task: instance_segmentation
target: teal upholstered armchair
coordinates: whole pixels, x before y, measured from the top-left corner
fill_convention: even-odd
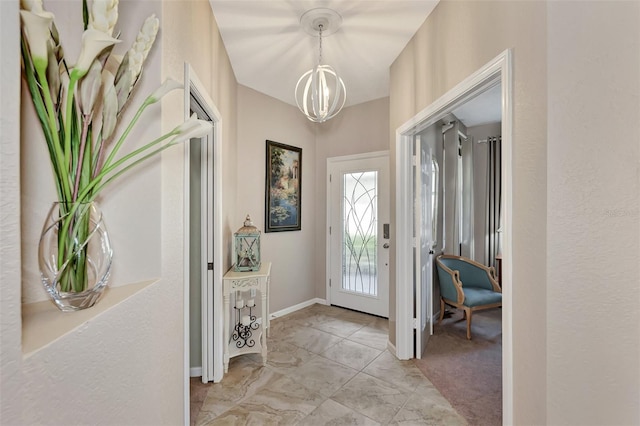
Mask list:
[[[443,318],[446,304],[450,305],[463,310],[466,316],[467,324],[467,339],[471,339],[471,326],[472,312],[502,306],[502,299],[501,288],[496,279],[495,268],[487,267],[470,259],[453,255],[439,255],[436,260],[441,293],[439,325]]]

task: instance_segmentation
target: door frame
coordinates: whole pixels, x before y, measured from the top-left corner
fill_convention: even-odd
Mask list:
[[[345,161],[360,160],[384,157],[390,159],[388,150],[364,153],[327,158],[326,177],[327,186],[326,193],[326,233],[326,251],[325,255],[326,261],[325,269],[326,287],[326,294],[325,298],[327,305],[331,305],[331,290],[330,286],[331,270],[331,236],[329,232],[329,229],[331,225],[331,206],[330,202],[331,198],[331,185],[329,173],[330,165],[336,163]],[[391,277],[389,277],[389,282],[391,281]]]
[[[222,116],[189,63],[184,62],[184,116],[189,119],[191,96],[195,98],[214,124],[213,135],[213,199],[208,199],[208,204],[213,206],[213,287],[207,287],[205,279],[201,284],[202,316],[202,338],[203,378],[217,382],[221,380],[223,375],[223,334],[222,321],[214,321],[214,318],[222,318],[222,260],[222,237],[223,233],[222,218],[222,124]],[[183,235],[184,265],[183,275],[184,285],[184,340],[183,344],[184,360],[183,372],[184,378],[184,414],[185,424],[189,424],[190,412],[190,356],[189,293],[190,271],[189,266],[190,252],[189,248],[190,228],[189,212],[190,202],[189,180],[191,169],[189,151],[189,143],[184,143],[184,203],[183,207],[184,227]]]
[[[503,162],[502,167],[504,215],[503,222],[503,277],[505,282],[512,283],[512,227],[513,197],[512,193],[513,95],[512,51],[507,49],[412,118],[396,130],[396,245],[396,356],[400,359],[408,359],[413,357],[413,317],[412,310],[405,307],[413,305],[413,200],[412,147],[413,136],[439,120],[458,106],[496,85],[501,83],[502,115],[502,154]],[[503,288],[502,328],[503,332],[502,354],[503,390],[503,418],[505,424],[511,424],[513,420],[513,346],[512,323],[512,289],[510,284]]]

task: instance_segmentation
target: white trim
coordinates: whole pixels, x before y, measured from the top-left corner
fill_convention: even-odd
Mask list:
[[[387,344],[387,350],[392,354],[397,357],[397,352],[395,344],[394,346],[388,339]]]
[[[503,361],[502,366],[503,388],[503,424],[513,424],[513,330],[512,326],[513,316],[513,302],[512,293],[513,273],[513,145],[513,63],[511,50],[507,50],[504,54],[504,58],[502,62],[502,125],[502,150],[501,157],[507,161],[502,161],[504,175],[502,180],[504,211],[502,251],[503,256],[502,271],[502,279],[508,284],[503,290],[502,325],[503,329],[502,353]]]
[[[488,89],[500,83],[502,92],[502,140],[503,178],[504,221],[503,226],[503,278],[505,282],[512,283],[513,270],[512,257],[512,227],[513,197],[512,190],[513,168],[512,164],[513,124],[513,94],[512,53],[508,48],[479,70],[468,77],[396,130],[396,232],[397,236],[396,253],[396,336],[397,358],[402,359],[413,358],[412,319],[412,309],[407,309],[413,302],[413,275],[412,252],[413,236],[411,224],[413,223],[413,207],[411,174],[411,141],[413,136],[436,122],[453,109]],[[502,325],[503,329],[502,361],[503,385],[503,424],[513,424],[513,372],[512,289],[508,284],[503,291]]]
[[[325,202],[326,206],[325,250],[325,291],[326,303],[330,305],[331,303],[331,250],[331,235],[329,231],[331,224],[331,193],[330,170],[331,170],[330,163],[331,158],[327,158],[326,171],[326,195]]]
[[[191,367],[190,370],[190,377],[201,377],[202,375],[202,367]]]
[[[329,177],[331,168],[330,166],[337,163],[348,161],[385,157],[389,158],[390,153],[388,149],[387,150],[379,151],[327,158],[326,171],[326,226],[325,230],[326,234],[325,249],[325,290],[326,304],[331,304],[331,289],[330,284],[331,272],[331,236],[328,231],[331,224],[331,185],[329,181]],[[391,279],[389,276],[389,283]]]
[[[396,356],[402,360],[413,358],[413,309],[406,308],[412,305],[413,297],[413,213],[412,170],[411,164],[412,158],[412,137],[401,133],[397,129],[396,182],[396,311]]]
[[[222,266],[222,237],[223,233],[222,218],[222,131],[223,125],[222,116],[193,69],[190,64],[185,62],[184,67],[184,115],[187,119],[190,114],[191,94],[195,97],[214,124],[213,141],[214,196],[213,205],[213,256],[214,272],[212,289],[202,286],[203,367],[201,373],[204,381],[213,381],[218,382],[222,379],[223,369],[222,286],[223,271]],[[190,387],[189,378],[191,376],[190,365],[189,288],[189,266],[190,252],[189,248],[190,228],[189,216],[190,202],[189,188],[190,174],[189,146],[187,142],[184,146],[185,169],[184,182],[184,198],[183,215],[185,219],[183,234],[184,258],[184,365],[185,382],[184,387],[184,413],[185,425],[190,423]]]
[[[355,160],[375,158],[389,156],[389,150],[384,150],[382,151],[376,151],[364,153],[343,156],[333,157],[327,158],[327,164],[332,163],[336,163],[344,161],[351,161]]]
[[[183,245],[184,249],[183,268],[183,309],[184,313],[183,324],[183,363],[184,361],[183,370],[184,384],[183,395],[184,425],[190,424],[190,320],[189,316],[190,308],[190,295],[189,291],[190,273],[190,211],[190,191],[189,187],[190,179],[190,166],[189,143],[183,144],[183,155],[185,163],[183,182],[184,187],[183,190],[184,197],[183,214],[184,225],[183,232]],[[185,116],[189,116],[190,112],[190,95],[188,90],[184,90],[183,107],[183,112]],[[185,63],[185,73],[183,85],[188,84],[188,75],[187,73],[190,68]]]
[[[278,318],[302,309],[317,303],[317,304],[321,304],[326,305],[329,303],[324,299],[318,298],[314,298],[281,310],[274,312],[269,315],[270,320],[273,319]]]

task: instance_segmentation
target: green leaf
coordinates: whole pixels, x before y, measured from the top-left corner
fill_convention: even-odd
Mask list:
[[[62,189],[60,185],[61,181],[61,174],[60,165],[56,156],[54,144],[54,139],[52,134],[52,130],[49,124],[47,112],[42,97],[42,92],[38,83],[34,68],[26,46],[24,40],[22,42],[22,53],[24,65],[24,77],[27,83],[35,110],[41,125],[45,138],[55,179],[56,187],[59,197],[62,193]]]

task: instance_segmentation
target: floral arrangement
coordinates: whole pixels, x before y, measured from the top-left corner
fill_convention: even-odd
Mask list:
[[[157,102],[167,93],[182,86],[170,78],[144,100],[131,121],[118,136],[116,130],[120,116],[140,78],[143,64],[153,44],[159,28],[159,20],[153,15],[145,20],[132,47],[123,57],[114,74],[107,69],[107,62],[117,62],[111,54],[114,46],[121,41],[112,36],[118,16],[118,0],[94,0],[90,13],[86,0],[82,1],[85,31],[82,35],[82,49],[74,66],[68,63],[51,13],[44,10],[41,0],[22,0],[21,16],[23,24],[22,51],[25,78],[44,133],[52,164],[58,197],[61,202],[92,201],[103,187],[125,171],[165,149],[192,137],[204,136],[211,124],[194,117],[171,131],[142,147],[119,158],[116,157],[127,137],[147,107]]]
[[[169,92],[183,86],[170,78],[144,100],[129,123],[120,123],[122,115],[140,79],[145,60],[155,40],[159,27],[159,20],[153,14],[144,21],[133,45],[120,59],[113,54],[114,46],[121,42],[114,33],[118,17],[118,0],[94,0],[90,6],[86,0],[82,0],[83,27],[81,52],[75,62],[68,62],[54,20],[54,15],[43,8],[42,0],[21,0],[23,77],[26,81],[43,132],[51,163],[60,209],[60,220],[57,231],[58,245],[57,267],[61,270],[70,262],[83,263],[83,254],[66,242],[89,232],[88,225],[73,217],[81,204],[93,202],[104,187],[130,169],[168,148],[191,138],[202,137],[210,130],[211,124],[194,116],[169,132],[130,152],[122,153],[126,139],[147,108],[156,103]],[[84,272],[76,268],[68,268],[76,277],[57,277],[56,284],[61,291],[84,291],[87,285]]]

